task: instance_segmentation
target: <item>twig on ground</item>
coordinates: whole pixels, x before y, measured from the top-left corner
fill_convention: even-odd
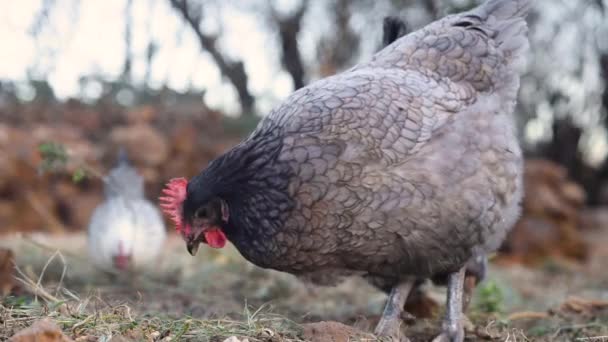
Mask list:
[[[60,299],[54,296],[47,291],[41,286],[39,286],[37,282],[34,281],[29,277],[17,266],[14,267],[19,276],[15,279],[23,284],[27,289],[35,295],[35,301],[37,301],[39,296],[43,298],[46,302],[55,303],[61,301]]]
[[[507,320],[512,321],[526,319],[541,319],[548,318],[549,314],[545,312],[524,311],[522,312],[517,312],[510,314],[507,318]]]

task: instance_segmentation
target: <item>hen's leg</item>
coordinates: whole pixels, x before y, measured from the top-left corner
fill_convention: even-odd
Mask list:
[[[392,288],[382,315],[380,320],[376,327],[375,332],[376,335],[394,338],[398,341],[409,341],[406,337],[401,335],[400,331],[401,315],[405,302],[414,285],[414,280],[408,280],[403,282]]]
[[[465,274],[465,266],[458,271],[459,272],[451,273],[448,277],[448,284],[447,301],[446,316],[442,326],[443,333],[433,340],[435,342],[462,342],[464,339],[464,331],[462,319],[463,314],[462,310],[463,306],[463,290]]]

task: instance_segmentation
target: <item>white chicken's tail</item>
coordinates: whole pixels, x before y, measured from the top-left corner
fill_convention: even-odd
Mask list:
[[[119,152],[116,165],[104,179],[105,187],[104,187],[106,198],[121,196],[132,199],[137,199],[144,198],[144,181],[141,175],[138,174],[137,170],[132,167],[125,149],[121,148]]]

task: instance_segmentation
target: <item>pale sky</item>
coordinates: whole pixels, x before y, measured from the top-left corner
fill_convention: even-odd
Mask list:
[[[41,34],[35,40],[29,32],[44,0],[1,0],[3,4],[0,15],[0,80],[17,81],[18,89],[28,92],[25,81],[29,72],[36,78],[47,78],[60,99],[72,96],[95,97],[101,89],[93,87],[81,89],[79,82],[81,76],[100,75],[112,81],[122,72],[125,53],[124,33],[126,0],[56,0]],[[543,87],[557,90],[567,96],[568,102],[560,108],[555,108],[538,96],[535,83],[522,81],[522,100],[535,106],[536,118],[528,123],[524,135],[531,141],[549,137],[551,120],[561,112],[576,113],[573,117],[583,127],[596,127],[586,131],[583,141],[589,158],[596,162],[603,159],[608,148],[605,130],[599,126],[599,97],[603,88],[593,48],[595,43],[608,50],[608,44],[591,36],[606,37],[608,27],[599,13],[570,1],[543,0],[536,3],[542,10],[534,31],[530,32],[532,51],[529,66],[538,79],[546,81]],[[206,89],[205,103],[230,114],[239,112],[237,97],[231,85],[223,81],[215,65],[201,49],[197,40],[189,27],[184,26],[181,18],[170,6],[169,0],[133,0],[132,46],[134,57],[132,69],[133,82],[143,81],[147,43],[153,38],[159,48],[152,64],[150,86],[157,88],[165,82],[172,88],[182,91],[189,88]],[[244,61],[249,80],[249,89],[256,98],[259,112],[264,114],[292,91],[291,78],[281,67],[276,36],[269,34],[263,7],[267,0],[206,0],[206,16],[203,29],[214,32],[221,27],[220,43],[222,52]],[[321,33],[333,32],[325,7],[328,1],[313,1],[305,17],[299,43],[306,65],[317,66],[315,46]],[[368,59],[380,40],[381,17],[392,13],[388,0],[372,2],[375,16],[355,10],[351,18],[352,27],[364,37],[360,59]],[[407,12],[399,12],[413,28],[419,26],[422,12],[410,7]],[[290,11],[300,0],[275,0],[275,5],[282,11]],[[585,60],[582,70],[578,70],[581,60]]]
[[[0,53],[0,79],[25,80],[29,68],[35,65],[34,74],[48,74],[48,79],[59,98],[74,96],[96,89],[81,89],[78,81],[81,76],[100,74],[112,80],[121,73],[125,55],[124,32],[124,18],[125,0],[84,1],[68,0],[57,0],[49,16],[49,21],[36,41],[28,32],[41,6],[41,0],[6,1],[0,14],[0,39],[2,46]],[[189,28],[184,26],[181,19],[166,0],[134,0],[133,9],[132,47],[134,54],[132,73],[135,82],[142,81],[146,66],[146,49],[150,38],[154,39],[159,47],[152,66],[150,81],[151,87],[160,87],[166,79],[169,86],[179,91],[191,87],[208,89],[205,100],[211,107],[221,107],[233,112],[238,111],[238,102],[231,86],[223,82],[215,65],[206,54],[202,53],[197,40]],[[219,22],[213,19],[220,17],[224,27],[220,42],[224,53],[244,60],[247,73],[250,78],[249,87],[252,93],[261,97],[259,105],[263,111],[279,98],[287,96],[292,90],[290,77],[281,69],[277,54],[278,49],[274,37],[266,33],[265,21],[243,10],[233,7],[228,10],[220,11],[210,6],[210,29]],[[58,50],[57,55],[49,58],[48,51]],[[289,1],[282,1],[284,7],[290,6]]]
[[[29,32],[40,11],[43,0],[4,1],[0,15],[0,61],[0,80],[25,81],[29,70],[35,78],[47,78],[59,98],[82,95],[93,99],[101,89],[93,86],[82,89],[78,81],[81,76],[101,75],[109,80],[115,79],[122,71],[125,53],[124,33],[126,0],[56,0],[40,35],[35,40]],[[151,68],[150,87],[159,87],[165,82],[175,90],[185,90],[190,87],[206,89],[205,101],[209,106],[233,113],[238,112],[239,106],[235,92],[231,85],[223,81],[211,58],[202,51],[191,29],[185,26],[179,14],[171,8],[169,0],[133,0],[132,50],[134,55],[132,74],[134,83],[142,81],[145,73],[147,44],[152,38],[159,48]],[[256,96],[259,112],[264,113],[293,91],[291,79],[281,66],[277,36],[269,33],[266,16],[268,0],[206,0],[206,14],[203,29],[215,32],[221,27],[219,43],[224,54],[243,60],[249,79],[248,88]],[[333,31],[327,12],[328,1],[313,1],[309,7],[299,39],[300,49],[306,65],[316,66],[316,45],[321,34]],[[380,43],[381,19],[384,15],[395,14],[386,0],[370,3],[376,18],[368,13],[352,12],[351,25],[363,34],[360,57],[368,59]],[[272,3],[284,14],[299,5],[299,0],[276,0]],[[409,8],[407,21],[414,26],[425,19],[419,8]],[[29,90],[23,81],[19,89]],[[49,52],[57,52],[52,57]]]

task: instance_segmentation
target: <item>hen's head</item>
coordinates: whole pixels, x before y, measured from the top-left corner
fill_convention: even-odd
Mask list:
[[[188,191],[188,181],[184,178],[172,179],[163,190],[164,196],[160,198],[161,206],[165,214],[168,215],[175,225],[177,230],[186,242],[188,251],[191,255],[195,255],[201,242],[205,243],[214,248],[223,248],[227,240],[227,238],[221,227],[228,221],[228,208],[225,202],[219,198],[215,197],[209,198],[205,196],[201,197]]]

